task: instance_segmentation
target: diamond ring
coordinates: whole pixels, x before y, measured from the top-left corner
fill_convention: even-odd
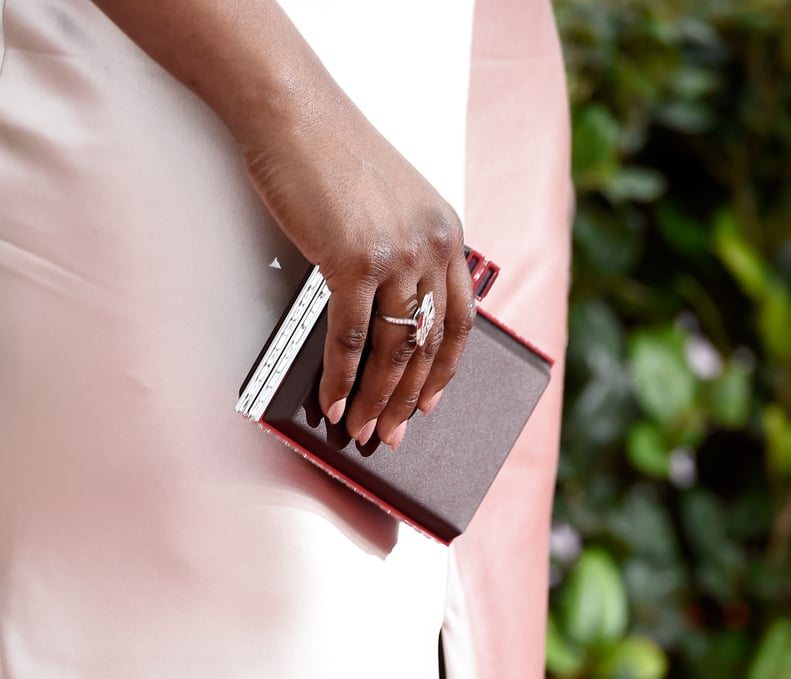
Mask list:
[[[433,301],[433,292],[428,292],[423,298],[420,304],[411,317],[402,318],[389,316],[377,312],[380,318],[392,324],[413,326],[415,329],[415,342],[419,347],[424,345],[435,320],[435,309]]]

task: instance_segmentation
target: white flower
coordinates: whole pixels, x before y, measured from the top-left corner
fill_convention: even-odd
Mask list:
[[[722,373],[723,367],[722,357],[713,345],[701,335],[692,334],[687,337],[684,347],[685,356],[690,369],[699,379],[710,380],[716,378]]]
[[[549,542],[550,548],[550,554],[559,561],[563,563],[568,563],[574,560],[580,553],[582,549],[582,542],[580,534],[569,524],[564,522],[553,525],[550,534]]]
[[[684,448],[677,448],[670,453],[669,462],[669,477],[671,482],[676,486],[683,489],[689,488],[693,486],[697,478],[697,470],[696,461],[693,453],[690,449]]]

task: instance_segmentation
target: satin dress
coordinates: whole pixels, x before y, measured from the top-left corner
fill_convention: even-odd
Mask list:
[[[233,139],[211,111],[135,46],[88,0],[0,0],[0,383],[0,676],[9,679],[221,677],[437,678],[437,636],[442,627],[449,678],[542,676],[547,526],[557,443],[562,362],[556,363],[553,385],[472,527],[450,550],[408,528],[340,485],[233,412],[237,390],[263,340],[259,329],[283,269],[298,259],[249,186]],[[569,198],[566,110],[559,50],[549,7],[541,1],[403,0],[392,4],[351,0],[288,0],[283,6],[332,73],[367,116],[469,222],[468,239],[505,269],[488,308],[560,359],[564,340]]]

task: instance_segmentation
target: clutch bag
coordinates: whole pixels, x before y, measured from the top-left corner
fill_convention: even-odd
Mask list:
[[[311,268],[304,277],[242,384],[236,410],[261,426],[300,454],[386,511],[446,545],[465,530],[549,382],[552,360],[480,308],[455,375],[431,415],[413,414],[397,452],[379,441],[375,433],[365,446],[349,438],[343,420],[334,426],[323,416],[317,400],[327,322],[326,306],[330,293],[317,267]],[[467,258],[477,299],[483,299],[497,277],[498,267],[474,250],[466,249]]]

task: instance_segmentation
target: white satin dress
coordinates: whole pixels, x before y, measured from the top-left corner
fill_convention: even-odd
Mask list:
[[[235,394],[264,338],[258,330],[271,290],[281,284],[273,259],[288,267],[295,251],[273,224],[246,180],[234,141],[208,108],[149,59],[88,0],[0,0],[0,276],[0,675],[3,679],[318,678],[437,679],[437,634],[444,623],[450,642],[449,677],[508,676],[475,670],[474,643],[469,641],[464,599],[448,549],[404,526],[332,480],[234,413]],[[333,74],[371,120],[463,215],[465,203],[465,128],[473,15],[473,0],[288,0],[281,3]],[[555,445],[550,424],[544,477],[551,482]],[[558,229],[560,280],[564,281],[564,226]],[[559,400],[550,396],[549,421],[557,422]],[[562,342],[562,308],[552,340]],[[553,175],[565,179],[562,159]],[[568,199],[565,186],[552,205]]]

